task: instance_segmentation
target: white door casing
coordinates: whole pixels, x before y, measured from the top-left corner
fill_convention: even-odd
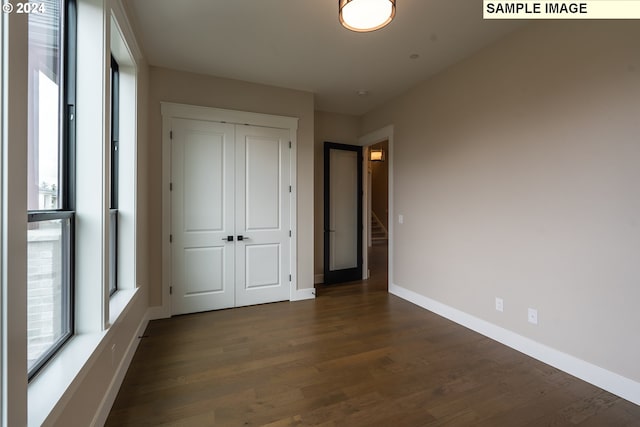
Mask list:
[[[292,236],[289,242],[289,253],[288,257],[290,280],[289,287],[289,300],[298,300],[312,298],[313,293],[297,289],[297,169],[297,140],[298,118],[267,114],[190,105],[168,102],[161,102],[162,126],[162,228],[161,236],[162,262],[158,267],[161,271],[162,289],[160,306],[151,307],[149,316],[153,319],[167,318],[174,314],[172,290],[174,286],[173,279],[173,243],[171,243],[173,222],[172,217],[172,172],[172,124],[175,119],[199,120],[206,122],[216,122],[224,124],[243,125],[280,129],[287,131],[290,150],[289,163],[289,174],[288,181],[291,186],[289,201],[289,220]]]
[[[388,166],[388,192],[389,196],[388,203],[388,253],[388,281],[390,288],[394,283],[394,256],[393,258],[395,220],[394,199],[394,134],[394,125],[389,125],[385,127],[364,135],[358,139],[358,145],[365,147],[387,140],[388,144],[388,152],[386,158]],[[368,278],[368,273],[369,269],[368,262],[367,249],[369,242],[369,235],[362,241],[364,257],[363,262],[363,279]],[[371,207],[363,211],[363,223],[367,224],[371,216]],[[365,190],[365,194],[370,193],[371,187],[369,184]],[[363,181],[369,183],[369,180]],[[366,203],[365,206],[370,206]],[[364,161],[366,162],[366,156]]]
[[[290,149],[289,130],[184,119],[172,119],[172,142],[172,314],[180,314],[286,300],[290,297]]]

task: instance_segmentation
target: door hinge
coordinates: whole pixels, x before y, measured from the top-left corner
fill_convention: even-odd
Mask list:
[[[171,244],[172,242],[172,234],[170,234],[170,240],[169,238]]]
[[[290,283],[292,280],[292,276],[290,273],[289,278]]]
[[[292,237],[292,230],[289,230],[289,237]]]
[[[170,191],[174,190],[173,189],[173,185],[174,184],[170,183]]]
[[[289,141],[289,149],[293,148],[292,147],[292,143],[293,142]]]
[[[290,184],[289,189],[290,194],[292,191],[292,187]]]
[[[173,133],[174,132],[170,131],[170,139],[173,139]]]
[[[170,295],[172,295],[172,286],[170,286]]]

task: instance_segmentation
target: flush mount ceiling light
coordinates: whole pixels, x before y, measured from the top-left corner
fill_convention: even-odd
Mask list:
[[[339,19],[341,24],[347,29],[358,32],[367,32],[377,30],[384,27],[392,21],[395,15],[396,7],[396,0],[338,0],[339,6]]]

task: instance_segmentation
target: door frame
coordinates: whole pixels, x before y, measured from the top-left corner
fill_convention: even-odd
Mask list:
[[[355,152],[357,156],[357,193],[362,196],[358,198],[357,209],[360,214],[356,225],[357,229],[357,241],[360,242],[363,238],[363,217],[365,209],[363,209],[363,186],[365,185],[363,181],[363,167],[365,167],[363,152],[363,147],[359,145],[344,144],[325,141],[323,149],[324,155],[324,214],[323,237],[324,253],[323,257],[324,273],[324,283],[337,283],[356,280],[362,275],[363,269],[363,249],[362,245],[358,245],[357,250],[357,265],[355,268],[342,270],[332,273],[329,266],[330,250],[330,172],[331,168],[330,155],[330,150],[333,149]]]
[[[363,236],[362,240],[363,252],[363,280],[367,279],[369,275],[368,248],[371,212],[370,206],[367,202],[371,191],[370,184],[367,178],[368,147],[386,140],[388,141],[388,152],[385,160],[388,166],[388,260],[388,288],[391,289],[393,284],[394,258],[394,232],[395,216],[393,207],[394,197],[394,170],[393,166],[394,160],[394,125],[389,125],[364,135],[358,139],[358,145],[364,147],[363,172],[363,206],[366,207],[363,211]]]
[[[291,186],[290,201],[290,227],[291,231],[290,254],[290,269],[291,279],[290,284],[289,299],[293,301],[297,286],[297,140],[298,118],[215,108],[167,102],[161,102],[162,128],[162,265],[162,305],[153,314],[153,318],[166,318],[171,317],[171,300],[170,291],[172,272],[172,261],[170,241],[171,227],[171,125],[172,119],[183,119],[230,123],[231,124],[261,126],[288,130],[291,144],[290,157],[290,177],[289,181]]]

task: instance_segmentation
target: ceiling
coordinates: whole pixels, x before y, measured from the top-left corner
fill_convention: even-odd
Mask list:
[[[276,86],[314,92],[316,110],[361,115],[523,25],[522,21],[486,21],[482,19],[482,0],[398,0],[396,18],[388,27],[369,33],[354,33],[342,27],[337,18],[338,0],[129,0],[141,38],[140,43],[147,59],[151,65]],[[366,91],[367,95],[358,95],[358,91]]]

